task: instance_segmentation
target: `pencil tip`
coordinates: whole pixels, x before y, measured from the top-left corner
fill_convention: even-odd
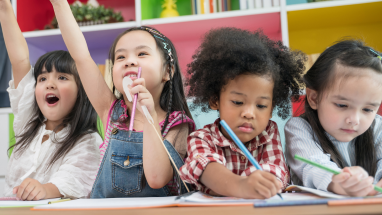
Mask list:
[[[131,135],[132,131],[130,130],[128,131],[129,137],[130,139]]]

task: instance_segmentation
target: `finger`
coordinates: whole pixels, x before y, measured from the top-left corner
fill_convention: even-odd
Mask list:
[[[39,189],[36,187],[34,187],[34,188],[29,194],[26,198],[28,201],[32,201],[39,192]]]
[[[40,191],[42,190],[40,190],[33,199],[35,201],[43,199],[43,192]]]
[[[130,91],[131,94],[134,95],[138,93],[140,94],[143,93],[149,93],[149,91],[145,87],[141,85],[137,85],[137,86],[132,87]]]
[[[143,78],[138,78],[134,80],[132,84],[132,88],[133,87],[140,85],[145,86],[145,79]]]
[[[346,192],[351,196],[359,197],[363,197],[365,196],[372,191],[374,186],[373,185],[369,185],[371,186],[368,186],[361,190],[354,192]]]
[[[343,172],[337,175],[333,175],[332,180],[333,183],[342,183],[349,179],[351,177],[350,173],[346,172]]]
[[[348,189],[351,187],[356,186],[357,186],[357,184],[361,183],[363,176],[361,175],[353,175],[351,176],[350,177],[350,178],[340,183],[343,188]]]
[[[259,183],[264,186],[267,190],[269,194],[267,197],[268,198],[272,197],[272,196],[276,195],[279,189],[278,189],[276,184],[269,180],[265,178],[264,178],[260,180],[259,179]]]
[[[23,195],[22,193],[22,198],[23,200],[27,200],[28,197],[35,187],[35,185],[30,183],[24,190]]]
[[[348,192],[352,192],[355,193],[360,192],[368,188],[372,185],[373,181],[373,178],[371,177],[369,177],[365,179],[360,181],[360,182],[354,185],[347,188]]]
[[[278,180],[276,176],[271,173],[267,172],[264,171],[263,176],[265,178],[271,182],[272,183],[273,183],[277,190],[280,190],[281,189],[283,185],[281,181]]]
[[[25,199],[22,199],[22,196],[26,187],[27,187],[30,182],[30,180],[26,179],[18,186],[18,188],[17,192],[16,197],[23,200]]]
[[[13,188],[13,194],[16,194],[18,190],[18,187],[20,186],[17,186]]]

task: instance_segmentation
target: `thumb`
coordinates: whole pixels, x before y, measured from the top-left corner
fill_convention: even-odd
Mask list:
[[[351,177],[351,174],[350,174],[346,172],[343,172],[337,175],[334,175],[332,178],[332,182],[337,183],[341,183],[345,181]]]

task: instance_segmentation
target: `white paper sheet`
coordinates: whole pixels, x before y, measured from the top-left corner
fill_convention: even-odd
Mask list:
[[[55,199],[50,199],[34,201],[0,201],[0,208],[7,207],[20,207],[33,206],[42,205],[46,205],[49,203],[47,202],[59,200],[61,198],[53,198]]]

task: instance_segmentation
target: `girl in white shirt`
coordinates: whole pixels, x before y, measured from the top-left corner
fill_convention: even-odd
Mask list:
[[[16,143],[8,164],[8,169],[6,179],[5,196],[14,196],[23,200],[35,200],[59,197],[65,197],[78,198],[87,196],[90,192],[98,168],[99,154],[98,146],[103,142],[97,131],[97,114],[88,99],[81,83],[73,60],[67,51],[54,51],[41,56],[35,64],[35,69],[31,68],[27,44],[18,26],[9,0],[0,0],[0,20],[8,53],[12,64],[14,79],[10,81],[8,90],[10,97],[11,105],[14,116],[14,127]]]

